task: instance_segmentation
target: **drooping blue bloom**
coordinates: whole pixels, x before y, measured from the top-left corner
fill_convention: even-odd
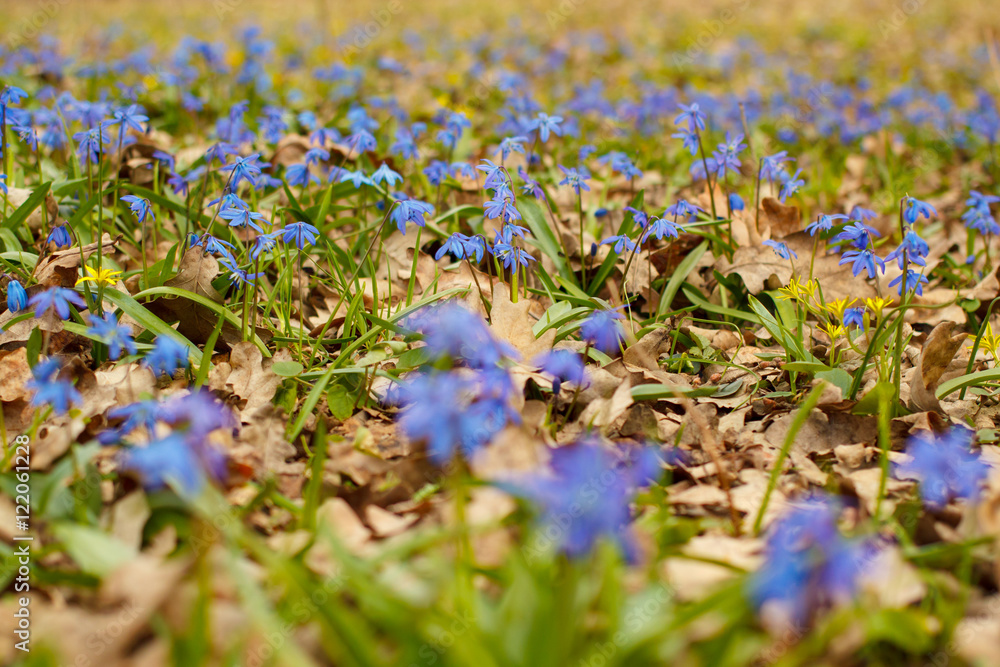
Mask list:
[[[305,164],[310,165],[315,164],[317,165],[329,160],[330,155],[329,151],[321,147],[313,147],[306,151],[304,158]]]
[[[879,215],[874,211],[862,207],[859,205],[855,205],[850,212],[850,219],[856,221],[865,222],[876,219]]]
[[[510,269],[520,266],[527,267],[529,261],[536,261],[535,258],[522,248],[513,246],[507,243],[501,241],[494,244],[493,249],[495,256],[501,259],[505,268]]]
[[[486,252],[486,241],[481,237],[477,235],[473,235],[464,241],[465,249],[465,256],[470,258],[475,257],[477,263],[481,262]],[[507,225],[507,227],[512,227],[515,225]]]
[[[755,607],[760,609],[767,604],[777,605],[793,622],[800,625],[806,622],[819,603],[845,598],[853,594],[865,564],[878,552],[871,541],[844,538],[836,527],[837,510],[834,504],[821,497],[797,503],[771,527],[766,541],[764,565],[748,580],[748,594]]]
[[[456,302],[449,301],[439,305],[423,308],[406,318],[403,325],[422,334],[428,351],[433,359],[446,357],[463,362],[473,368],[482,369],[496,366],[504,357],[516,357],[518,353],[497,341],[481,316],[468,310]]]
[[[573,168],[567,168],[562,165],[558,165],[566,177],[558,183],[561,185],[570,185],[579,196],[582,190],[591,191],[585,181],[591,177],[584,168],[577,169]]]
[[[557,396],[560,391],[562,382],[570,382],[579,387],[584,386],[587,380],[585,365],[580,354],[571,350],[562,349],[553,350],[543,353],[532,362],[543,372],[553,376],[552,387],[552,393]]]
[[[229,221],[229,226],[237,228],[251,228],[259,233],[263,233],[263,228],[256,222],[261,221],[265,221],[263,214],[245,209],[232,207],[224,209],[219,213],[219,217]]]
[[[878,231],[861,221],[856,221],[846,227],[832,239],[833,243],[848,241],[857,249],[867,249],[872,243],[872,237],[879,237],[880,235]]]
[[[425,216],[434,213],[434,207],[429,203],[413,199],[397,200],[391,215],[391,220],[396,224],[399,231],[405,235],[406,231],[406,223],[411,222],[421,227],[426,225]]]
[[[787,155],[787,151],[783,150],[773,155],[762,157],[760,163],[760,179],[772,181],[779,179],[784,170],[784,163],[795,160]]]
[[[818,232],[826,232],[831,230],[836,220],[846,220],[847,216],[843,214],[822,214],[818,216],[817,220],[807,225],[806,229],[812,237]]]
[[[887,255],[885,259],[888,262],[895,260],[902,271],[906,263],[913,264],[920,266],[926,266],[926,262],[925,258],[929,252],[929,245],[912,229],[908,229],[904,236],[902,241],[898,247]]]
[[[298,163],[289,165],[286,169],[285,175],[288,185],[292,186],[307,187],[312,184],[317,184],[320,182],[318,177],[311,172],[307,163]]]
[[[179,368],[189,368],[189,348],[168,335],[160,335],[155,339],[153,349],[143,358],[143,363],[157,375],[163,374],[171,375]]]
[[[665,209],[663,217],[672,216],[674,221],[694,221],[699,211],[704,211],[699,206],[690,203],[685,200],[681,199],[669,207]]]
[[[344,169],[340,171],[339,182],[352,182],[357,190],[362,185],[374,186],[374,182],[360,170],[353,171]],[[332,177],[334,172],[330,172]]]
[[[69,229],[66,225],[59,225],[52,228],[46,240],[46,244],[54,244],[58,249],[67,248],[72,245],[72,240]]]
[[[783,259],[798,258],[797,254],[787,246],[784,242],[768,239],[763,241],[763,245],[767,246],[772,248],[774,252],[779,258]]]
[[[846,327],[852,325],[863,329],[867,322],[867,316],[865,307],[854,307],[845,309],[843,316],[843,325]]]
[[[0,191],[5,195],[9,194],[7,185],[6,181],[7,181],[7,174],[0,174]]]
[[[634,222],[641,228],[645,228],[648,221],[648,217],[646,213],[640,210],[638,210],[630,206],[625,206],[624,210],[632,213]]]
[[[314,226],[301,220],[284,226],[282,241],[287,244],[293,242],[300,251],[306,246],[314,245],[319,235],[319,230]]]
[[[508,188],[507,177],[504,168],[487,159],[482,159],[480,164],[476,166],[476,169],[483,172],[486,176],[484,183],[484,187],[490,189],[501,187]]]
[[[206,164],[210,165],[214,162],[224,165],[230,156],[237,155],[237,151],[236,147],[228,143],[220,141],[214,144],[207,149],[204,156]]]
[[[256,177],[260,175],[262,170],[263,165],[258,163],[259,153],[255,153],[249,156],[239,158],[232,164],[223,166],[219,171],[226,172],[231,172],[231,189],[236,190],[241,182],[245,180],[252,185],[256,185]]]
[[[695,156],[698,152],[699,144],[698,135],[693,132],[682,130],[671,135],[672,138],[677,138],[681,139],[683,148],[689,151],[690,155]]]
[[[627,235],[623,234],[619,235],[614,235],[601,241],[600,245],[613,245],[613,250],[615,254],[620,254],[627,249],[627,250],[631,251],[635,249],[636,245]]]
[[[230,263],[226,258],[219,261],[226,269],[230,271],[230,284],[242,288],[252,285],[256,286],[255,280],[264,274],[262,272],[256,273],[251,273],[238,267],[235,263]]]
[[[795,173],[788,177],[788,180],[784,182],[784,183],[779,194],[779,199],[782,203],[789,197],[796,193],[805,183],[804,179],[799,179],[802,169],[797,169]]]
[[[740,195],[736,193],[731,193],[728,197],[729,208],[733,211],[740,211],[745,210],[746,206],[744,201]]]
[[[645,243],[650,236],[654,236],[659,239],[666,237],[675,239],[679,237],[679,230],[676,224],[663,218],[655,218],[647,227],[642,236],[641,242]]]
[[[550,133],[560,137],[563,134],[560,125],[564,119],[560,116],[550,116],[543,112],[538,112],[537,117],[528,122],[528,129],[532,131],[537,131],[540,139],[542,143],[546,143],[550,137]]]
[[[921,273],[919,273],[912,269],[907,269],[906,275],[905,288],[907,292],[914,292],[918,295],[923,295],[923,288],[922,284],[926,284],[929,280]],[[898,285],[897,292],[902,297],[904,289],[903,278],[902,274],[889,282],[889,287],[893,287]]]
[[[912,197],[906,197],[904,204],[904,210],[903,217],[910,225],[914,224],[921,215],[929,220],[932,216],[936,216],[937,212],[935,208],[925,202],[916,199]]]
[[[118,108],[113,112],[112,119],[104,121],[102,125],[104,128],[119,127],[118,142],[122,143],[125,133],[130,129],[140,134],[145,133],[141,123],[148,122],[149,118],[142,113],[142,109],[138,104],[133,104],[126,107]]]
[[[617,311],[602,309],[595,309],[580,325],[580,335],[582,339],[590,344],[595,348],[609,355],[618,352],[624,337],[621,326],[618,321],[622,316]]]
[[[67,414],[72,404],[82,404],[82,397],[71,382],[59,379],[61,364],[57,358],[51,357],[39,361],[32,370],[32,379],[27,381],[25,386],[33,392],[31,404],[36,407],[51,406],[55,414],[60,415]]]
[[[538,537],[535,541],[537,553],[556,550],[572,558],[580,558],[589,554],[600,539],[608,539],[620,548],[628,561],[635,562],[637,549],[629,529],[631,517],[630,506],[638,489],[656,481],[662,468],[654,448],[642,448],[635,451],[607,449],[597,441],[589,440],[551,450],[551,458],[548,471],[528,474],[501,484],[501,488],[531,501],[540,511]]]
[[[58,315],[60,319],[65,320],[70,317],[70,304],[74,305],[81,309],[87,306],[78,293],[70,289],[59,287],[55,287],[48,290],[37,293],[30,298],[28,306],[34,309],[35,317],[40,318],[48,311],[52,310]]]
[[[515,220],[521,220],[522,216],[516,207],[511,196],[505,194],[502,196],[499,194],[492,199],[484,203],[484,216],[488,219],[500,219],[505,223],[509,223]]]
[[[911,457],[910,461],[896,466],[895,475],[919,479],[921,496],[929,507],[940,509],[956,498],[975,502],[979,497],[981,486],[988,476],[989,466],[978,454],[970,449],[974,439],[974,432],[962,426],[953,426],[943,434],[921,431],[909,439],[906,453]]]
[[[232,252],[235,248],[231,243],[218,239],[210,234],[206,233],[200,237],[193,237],[192,247],[199,246],[205,248],[205,253],[225,258],[231,262],[236,262]]]
[[[984,235],[1000,235],[1000,227],[995,220],[990,207],[992,203],[1000,202],[1000,197],[983,194],[973,190],[966,201],[967,209],[962,215],[962,219],[966,227],[977,230]]]
[[[129,327],[119,324],[113,313],[107,313],[102,317],[91,315],[88,328],[86,330],[88,334],[108,346],[109,359],[118,360],[124,350],[130,354],[137,354],[137,349],[130,333]]]
[[[27,295],[26,291],[19,281],[15,279],[11,279],[7,286],[7,307],[10,312],[19,312],[23,310],[27,307]]]
[[[22,89],[16,86],[8,85],[4,89],[0,94],[0,106],[7,107],[7,106],[19,104],[22,100],[28,97],[28,94]]]
[[[197,493],[202,487],[205,481],[202,464],[197,454],[181,433],[173,433],[163,438],[158,439],[138,447],[130,447],[121,453],[121,469],[136,473],[141,479],[144,487],[149,490],[158,490],[173,482],[179,485],[178,491],[191,495]]]
[[[867,271],[867,278],[876,278],[878,268],[884,273],[885,269],[885,262],[871,250],[865,249],[863,250],[853,250],[845,252],[838,263],[840,265],[852,263],[852,273],[856,277],[863,271]]]
[[[377,146],[377,142],[374,136],[367,130],[361,129],[356,132],[345,139],[345,143],[360,154],[375,150]]]
[[[501,159],[504,161],[508,159],[511,153],[517,153],[524,154],[525,150],[524,143],[527,142],[527,137],[520,136],[506,137],[501,140],[497,150],[501,155]]]
[[[378,169],[372,175],[371,180],[376,183],[385,183],[387,187],[395,187],[395,185],[403,180],[402,176],[398,173],[390,168],[387,164],[382,163]]]
[[[435,254],[434,259],[438,260],[446,254],[450,254],[457,259],[463,259],[466,255],[466,245],[468,241],[468,237],[460,233],[456,232],[449,236]]]
[[[746,144],[742,143],[744,138],[743,134],[732,135],[727,131],[725,142],[718,145],[709,161],[710,169],[716,174],[719,179],[724,179],[726,175],[727,171],[738,171],[742,164],[737,155],[746,148]]]
[[[282,236],[283,230],[279,230],[268,233],[258,234],[255,239],[250,249],[249,254],[251,261],[255,262],[261,257],[276,247],[279,240]]]
[[[135,195],[125,195],[120,199],[128,204],[131,211],[135,214],[138,223],[142,224],[146,221],[147,217],[152,217],[149,200]]]
[[[688,131],[693,134],[698,130],[704,131],[707,128],[705,122],[706,118],[705,114],[701,111],[698,103],[693,103],[689,106],[680,103],[678,107],[682,112],[674,118],[674,124],[678,125],[683,122],[687,122]]]

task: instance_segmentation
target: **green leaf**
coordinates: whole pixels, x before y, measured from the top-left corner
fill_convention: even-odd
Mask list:
[[[22,204],[3,222],[2,227],[12,229],[23,223],[34,210],[44,201],[52,182],[50,181],[44,183],[34,190]]]
[[[189,356],[193,358],[196,365],[200,364],[202,359],[202,353],[199,348],[166,323],[143,306],[131,296],[114,288],[108,287],[104,293],[105,298],[114,304],[151,333],[168,336],[188,347],[189,351]],[[171,289],[169,288],[156,288],[160,289]]]
[[[303,371],[303,365],[294,361],[282,361],[280,362],[276,362],[271,366],[271,370],[278,376],[287,378],[296,377]]]
[[[337,419],[342,421],[348,419],[353,414],[356,398],[347,387],[340,383],[335,383],[330,388],[326,395],[327,403],[332,415]]]
[[[671,277],[664,291],[657,309],[657,318],[662,317],[669,309],[677,292],[688,276],[707,250],[709,246],[708,242],[704,241],[690,252],[678,266]]]
[[[960,376],[947,381],[940,384],[935,393],[936,397],[940,399],[954,392],[967,387],[971,387],[983,385],[989,382],[996,382],[1000,381],[1000,368],[992,368]]]
[[[80,524],[59,522],[51,526],[52,533],[63,545],[68,554],[84,572],[101,576],[106,576],[125,563],[133,559],[137,555],[133,549],[116,538],[96,528]]]
[[[518,208],[533,235],[531,242],[552,261],[560,275],[575,284],[575,277],[566,263],[566,259],[562,254],[562,249],[540,206],[534,199],[522,198],[518,204]]]

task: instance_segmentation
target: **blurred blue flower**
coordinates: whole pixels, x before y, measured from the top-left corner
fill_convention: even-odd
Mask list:
[[[36,407],[51,406],[55,414],[60,415],[67,414],[72,404],[82,404],[82,397],[70,381],[58,379],[61,365],[58,359],[51,357],[40,361],[32,369],[32,378],[25,383],[26,388],[34,392],[30,404]]]
[[[698,130],[704,131],[706,128],[706,115],[701,111],[698,103],[693,103],[689,106],[682,104],[678,104],[678,108],[681,109],[681,113],[676,116],[673,124],[678,125],[686,121],[688,130],[692,135]]]
[[[937,212],[935,208],[925,202],[916,199],[912,197],[906,197],[904,201],[904,210],[903,217],[910,225],[914,224],[921,215],[929,220],[932,216],[936,216]]]
[[[740,211],[745,210],[746,206],[744,201],[740,195],[736,193],[731,193],[728,197],[729,206],[732,211]]]
[[[938,434],[927,431],[921,431],[909,439],[906,452],[912,460],[894,467],[896,475],[920,480],[920,492],[925,504],[938,510],[954,499],[978,500],[981,486],[988,476],[989,466],[971,447],[975,435],[969,428],[954,426],[944,433]]]
[[[60,249],[70,247],[72,244],[72,240],[69,229],[66,225],[59,225],[52,228],[46,239],[47,244],[51,243]]]
[[[128,204],[131,211],[135,214],[138,223],[144,223],[148,217],[152,217],[151,213],[149,200],[135,195],[126,195],[119,198]]]
[[[537,357],[533,362],[543,372],[553,376],[552,387],[552,393],[556,396],[560,391],[562,382],[570,382],[579,387],[585,386],[586,380],[586,372],[584,362],[580,354],[571,350],[559,349],[546,352]]]
[[[130,333],[129,327],[119,324],[113,313],[105,313],[102,318],[91,314],[87,333],[107,345],[110,359],[115,360],[119,359],[124,351],[130,354],[137,354],[137,349]]]
[[[624,337],[621,325],[618,321],[622,316],[617,311],[602,309],[596,309],[581,323],[580,330],[581,338],[600,351],[610,355],[619,351]]]
[[[538,112],[536,118],[529,121],[527,128],[531,131],[537,131],[540,139],[542,143],[547,143],[551,133],[561,137],[562,133],[560,126],[564,118],[558,116],[550,116],[543,112]]]
[[[863,271],[867,271],[867,278],[876,278],[878,268],[884,273],[885,269],[885,265],[884,261],[870,250],[853,250],[844,253],[837,265],[852,263],[852,273],[856,277]]]
[[[600,245],[613,245],[613,250],[615,254],[622,254],[626,249],[630,251],[635,249],[636,245],[627,235],[622,234],[620,235],[615,235],[601,241]]]
[[[814,221],[807,226],[805,230],[809,232],[810,236],[815,236],[816,233],[821,231],[824,232],[831,230],[836,220],[846,220],[847,216],[843,214],[822,214]]]
[[[52,310],[58,315],[60,319],[65,320],[70,317],[70,305],[74,305],[81,309],[87,306],[78,293],[70,289],[59,287],[55,287],[48,290],[37,293],[29,299],[28,306],[34,309],[35,317],[40,318],[48,311]]]
[[[863,329],[867,322],[867,316],[865,307],[854,307],[845,309],[843,316],[843,324],[845,327],[853,325]]]
[[[391,220],[396,224],[399,231],[405,235],[406,231],[406,223],[411,222],[422,228],[426,224],[424,217],[434,212],[434,208],[431,204],[414,199],[396,200],[396,204],[391,214]]]
[[[600,539],[608,539],[620,548],[628,561],[635,562],[638,551],[628,527],[632,517],[630,507],[639,488],[656,481],[663,469],[654,448],[646,447],[633,451],[608,449],[597,441],[587,440],[552,450],[548,470],[503,482],[500,487],[533,503],[540,510],[539,526],[534,545],[528,546],[542,552],[552,548],[572,558],[580,558],[589,554]]]
[[[771,247],[777,256],[782,259],[786,259],[797,258],[797,254],[787,246],[784,242],[768,239],[761,242],[766,246]]]
[[[143,363],[157,375],[171,375],[179,368],[189,368],[189,349],[187,345],[177,341],[169,335],[160,335],[155,338],[153,349],[144,356]]]

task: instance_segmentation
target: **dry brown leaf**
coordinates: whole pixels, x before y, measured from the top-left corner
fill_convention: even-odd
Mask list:
[[[786,205],[778,200],[771,197],[764,197],[761,203],[765,218],[770,227],[771,238],[781,239],[801,229],[801,213],[798,207]]]
[[[275,362],[290,360],[291,356],[290,351],[286,348],[279,349],[272,358],[265,360],[261,352],[254,343],[245,341],[236,344],[230,355],[230,364],[233,370],[226,382],[226,386],[231,388],[234,394],[245,401],[240,410],[242,421],[249,423],[248,417],[254,414],[259,408],[269,405],[273,399],[277,388],[283,380],[270,369]]]
[[[919,373],[914,372],[910,384],[910,404],[920,411],[942,411],[940,403],[934,392],[955,356],[966,340],[965,333],[953,334],[956,323],[949,321],[939,323],[931,332],[921,351],[919,365]]]
[[[24,384],[32,378],[31,368],[28,364],[26,348],[21,348],[11,352],[0,351],[0,401],[9,402],[21,399],[29,399],[32,393]]]
[[[494,294],[491,315],[491,329],[498,338],[510,344],[521,356],[524,361],[529,362],[540,354],[551,349],[556,335],[556,328],[551,328],[536,339],[532,327],[536,320],[528,313],[534,303],[528,299],[521,299],[516,303],[512,303],[506,291],[499,288]]]

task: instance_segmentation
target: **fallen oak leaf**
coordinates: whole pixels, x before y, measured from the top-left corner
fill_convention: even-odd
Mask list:
[[[935,391],[945,373],[966,340],[965,333],[953,334],[956,322],[944,321],[936,325],[929,335],[922,349],[917,371],[913,374],[910,384],[910,405],[921,411],[930,411],[943,412],[939,401],[935,395]]]

